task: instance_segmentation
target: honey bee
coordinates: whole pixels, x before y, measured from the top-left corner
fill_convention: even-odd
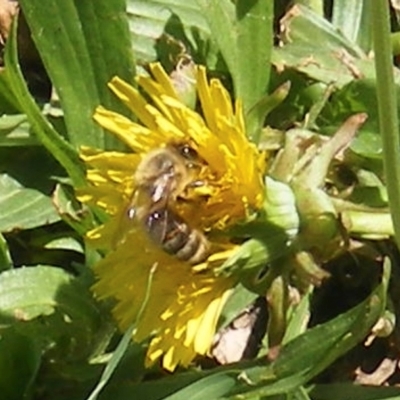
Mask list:
[[[204,184],[196,178],[200,170],[205,165],[193,148],[186,144],[175,144],[150,151],[139,164],[134,175],[136,186],[128,212],[128,218],[132,219],[136,218],[144,227],[152,240],[168,253],[174,255],[179,259],[194,265],[203,261],[208,257],[210,248],[209,242],[203,233],[191,227],[172,209],[171,204],[182,198],[190,187],[198,186]]]

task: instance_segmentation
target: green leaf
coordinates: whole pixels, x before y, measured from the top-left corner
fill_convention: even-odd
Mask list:
[[[307,391],[302,385],[301,387],[293,391],[286,396],[287,399],[290,400],[311,400],[311,398],[307,392]]]
[[[36,190],[22,187],[19,183],[6,174],[0,174],[0,209],[2,212],[0,215],[0,231],[5,232],[9,232],[16,229],[28,229],[52,223],[61,220],[55,209],[49,197]]]
[[[349,198],[352,202],[366,205],[372,207],[387,207],[388,203],[387,190],[385,185],[381,178],[375,173],[371,171],[361,169],[357,171],[357,178],[358,184]]]
[[[288,323],[284,336],[282,343],[285,344],[289,342],[301,334],[305,332],[308,322],[310,318],[310,303],[311,291],[307,292],[309,293],[304,294],[302,298],[298,304],[294,305]]]
[[[0,72],[0,114],[7,113],[12,114],[21,111],[19,103],[12,90],[10,90],[10,84],[8,80],[7,75],[4,70]]]
[[[340,399],[363,400],[398,400],[400,397],[400,388],[396,387],[384,387],[380,386],[370,387],[362,385],[356,385],[352,383],[334,383],[332,384],[319,384],[314,386],[311,391],[312,399],[319,400],[333,400]]]
[[[30,126],[27,120],[26,115],[22,114],[18,114],[14,115],[4,115],[0,117],[0,147],[17,146],[36,146],[40,144],[35,137],[31,136],[30,131]]]
[[[242,99],[245,111],[249,110],[259,102],[267,91],[269,80],[270,62],[272,47],[272,38],[273,2],[266,0],[261,0],[250,2],[247,0],[238,0],[236,4],[237,42],[236,56],[237,56],[238,71],[235,90],[236,97]],[[261,115],[261,119],[258,115],[255,121],[247,122],[250,127],[249,132],[253,136],[253,132],[260,129],[265,116]]]
[[[208,398],[212,398],[217,399],[222,398],[223,395],[231,390],[234,386],[236,380],[234,376],[230,376],[227,374],[216,374],[206,378],[206,381],[199,381],[187,386],[181,390],[169,396],[165,397],[165,400],[184,400],[188,399],[195,400],[202,400]]]
[[[229,275],[236,277],[245,288],[252,292],[264,295],[266,290],[276,275],[280,270],[280,259],[291,252],[291,250],[288,244],[286,235],[282,234],[282,230],[272,230],[270,226],[268,232],[271,235],[265,237],[263,241],[255,239],[248,240],[219,267],[215,269],[215,274]]]
[[[3,235],[0,234],[0,272],[3,271],[10,269],[14,266],[12,261],[10,252],[8,248],[8,244],[6,240]]]
[[[52,197],[53,203],[58,213],[64,221],[74,229],[78,234],[84,235],[89,229],[93,228],[93,223],[90,212],[86,209],[83,209],[81,204],[76,200],[74,192],[70,186],[59,183],[57,184]]]
[[[330,100],[324,108],[320,117],[317,121],[323,128],[323,133],[330,133],[335,131],[349,115],[362,112],[367,113],[368,117],[365,123],[351,144],[351,149],[356,153],[365,157],[382,158],[382,142],[379,133],[379,124],[377,111],[376,86],[376,81],[373,79],[357,79],[344,86],[331,96]]]
[[[267,91],[269,79],[269,69],[272,46],[272,27],[273,3],[268,0],[256,0],[251,2],[240,0],[236,2],[236,6],[228,0],[219,1],[205,0],[198,0],[210,27],[212,35],[216,41],[232,76],[235,90],[235,97],[241,99],[246,113],[260,101]],[[263,121],[263,115],[258,113],[249,113],[246,122],[249,137],[258,137],[258,132],[261,128]]]
[[[119,364],[129,345],[132,339],[133,325],[125,332],[117,347],[113,353],[109,361],[106,366],[100,379],[95,388],[92,392],[88,398],[88,400],[97,400],[98,396],[110,379],[113,373]]]
[[[255,301],[258,296],[256,293],[250,291],[240,284],[237,284],[232,293],[229,297],[223,308],[219,318],[218,325],[218,329],[224,328],[226,326],[248,306]]]
[[[13,263],[11,257],[8,247],[7,241],[5,240],[4,236],[0,234],[0,271],[11,269],[13,267]]]
[[[16,24],[14,24],[11,35],[8,39],[5,54],[5,60],[7,80],[9,86],[8,90],[12,91],[19,104],[20,111],[26,114],[34,132],[41,143],[66,170],[76,186],[84,186],[85,180],[83,166],[79,159],[77,152],[71,145],[62,138],[42,114],[41,111],[31,96],[19,67],[16,46]]]
[[[171,56],[178,57],[180,53],[185,52],[189,53],[197,63],[205,64],[210,68],[221,70],[222,65],[217,65],[219,59],[217,47],[211,40],[209,27],[204,17],[196,0],[127,0],[127,11],[133,46],[139,63],[161,60],[163,65],[167,66],[171,64]]]
[[[338,30],[342,32],[344,36],[352,42],[358,44],[367,54],[372,48],[372,42],[371,19],[372,14],[371,3],[367,1],[351,2],[344,0],[336,0],[333,2],[332,19],[332,23]]]
[[[4,326],[10,325],[22,334],[32,338],[40,347],[43,355],[51,359],[51,368],[55,375],[67,374],[79,379],[84,378],[79,374],[84,370],[99,369],[95,366],[89,367],[86,361],[95,354],[103,343],[105,336],[109,337],[110,323],[102,314],[86,285],[83,285],[80,281],[64,271],[55,267],[41,266],[26,268],[20,268],[4,272],[0,276],[0,323]]]
[[[32,33],[33,38],[60,99],[64,113],[69,139],[75,146],[88,145],[99,148],[106,148],[108,140],[105,140],[103,130],[91,119],[95,109],[99,104],[114,110],[125,110],[120,103],[107,88],[107,83],[115,74],[128,81],[132,81],[134,70],[130,38],[125,11],[125,1],[121,0],[112,1],[100,0],[93,2],[72,1],[52,2],[45,2],[38,0],[21,0],[20,4]]]
[[[81,241],[79,241],[75,238],[67,235],[65,236],[61,236],[57,238],[52,239],[51,237],[47,238],[50,240],[43,246],[47,249],[58,249],[74,251],[79,253],[83,253],[83,249]]]
[[[89,291],[75,278],[66,272],[58,268],[46,266],[38,266],[34,267],[20,268],[0,273],[0,319],[2,323],[7,323],[21,321],[29,321],[41,316],[46,316],[58,311],[67,316],[72,324],[78,319],[83,329],[88,329],[97,325],[100,318],[99,311]]]
[[[327,83],[335,82],[339,87],[353,80],[356,75],[372,77],[374,73],[373,63],[357,45],[346,38],[328,21],[304,6],[296,5],[287,12],[281,23],[283,31],[281,35],[283,46],[275,47],[272,56],[272,62],[281,73],[286,68],[293,68],[316,80]]]
[[[235,28],[234,30],[235,20],[235,6],[232,2],[224,0],[216,2],[209,0],[197,0],[197,2],[200,7],[200,11],[207,21],[212,36],[216,41],[231,74],[234,80],[237,79],[240,71],[237,58],[237,33]]]
[[[12,329],[3,330],[0,339],[0,391],[2,399],[15,400],[28,399],[31,387],[37,374],[41,360],[41,352],[40,347],[36,345],[34,341]]]
[[[273,93],[263,96],[253,107],[248,110],[247,114],[247,118],[252,121],[264,121],[267,115],[275,108],[284,101],[287,96],[289,92],[290,86],[290,82],[288,81],[278,87]],[[262,132],[259,128],[258,132],[253,133],[252,140],[259,145],[260,141],[260,137],[262,136]]]

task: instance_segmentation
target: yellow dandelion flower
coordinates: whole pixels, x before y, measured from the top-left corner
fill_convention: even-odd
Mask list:
[[[141,123],[136,123],[121,115],[101,107],[96,110],[94,117],[99,124],[116,135],[132,149],[133,153],[102,152],[87,148],[81,149],[81,156],[88,166],[87,178],[92,185],[78,192],[80,201],[103,208],[110,217],[107,222],[88,233],[87,238],[94,247],[108,250],[107,256],[94,267],[98,278],[93,290],[99,298],[113,297],[118,301],[113,313],[123,331],[136,320],[134,339],[139,341],[152,336],[147,356],[147,366],[161,358],[163,366],[170,371],[178,365],[187,366],[197,354],[206,354],[211,345],[221,310],[235,283],[235,278],[215,277],[212,265],[221,265],[237,248],[227,242],[223,244],[211,241],[211,255],[203,264],[194,266],[165,251],[162,246],[151,239],[143,224],[133,222],[127,215],[136,191],[135,171],[149,152],[174,144],[186,144],[204,161],[196,179],[201,185],[187,186],[186,201],[175,202],[173,212],[189,225],[203,232],[221,230],[245,220],[250,214],[261,207],[263,200],[263,182],[264,158],[245,135],[241,104],[238,100],[233,107],[228,93],[217,79],[208,82],[204,67],[197,68],[197,89],[204,118],[184,105],[179,99],[169,77],[159,64],[151,64],[152,77],[138,77],[138,83],[151,99],[151,104],[134,88],[118,78],[113,78],[109,85],[111,89],[138,117]],[[151,286],[146,285],[151,275]]]
[[[110,82],[109,87],[133,112],[140,120],[143,125],[135,123],[119,114],[100,107],[96,110],[94,117],[99,124],[116,135],[136,153],[144,155],[153,149],[165,146],[171,143],[182,142],[188,143],[209,166],[199,178],[206,184],[202,187],[192,190],[199,192],[199,197],[208,192],[207,204],[203,204],[201,214],[183,205],[180,213],[183,218],[191,220],[194,225],[206,230],[213,229],[223,229],[247,217],[249,213],[261,207],[263,198],[263,189],[262,174],[264,167],[264,158],[248,140],[245,134],[241,101],[236,101],[234,109],[228,93],[219,80],[215,79],[208,83],[204,66],[197,69],[197,85],[199,97],[205,120],[197,113],[184,105],[179,99],[168,76],[159,63],[150,65],[154,78],[139,76],[138,82],[151,98],[154,104],[149,104],[139,91],[117,77]]]

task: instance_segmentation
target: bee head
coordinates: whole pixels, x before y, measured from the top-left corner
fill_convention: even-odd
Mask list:
[[[174,149],[185,162],[187,168],[199,168],[206,163],[201,159],[201,158],[197,152],[190,144],[186,143],[179,143],[171,145]]]

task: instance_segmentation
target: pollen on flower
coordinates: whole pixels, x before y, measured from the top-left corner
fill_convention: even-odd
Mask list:
[[[219,80],[213,79],[209,84],[204,67],[197,67],[197,89],[203,116],[189,108],[180,101],[168,76],[159,63],[150,66],[153,77],[138,77],[137,82],[150,98],[150,102],[135,88],[115,76],[108,86],[139,119],[139,123],[99,106],[93,118],[102,126],[114,134],[131,149],[133,153],[103,152],[83,148],[81,156],[88,166],[87,178],[91,186],[78,192],[81,201],[104,209],[110,218],[102,225],[88,233],[87,238],[95,247],[106,249],[109,253],[94,267],[98,278],[93,290],[99,298],[115,297],[117,304],[113,311],[121,329],[127,329],[135,320],[137,327],[133,338],[138,341],[153,336],[148,350],[147,366],[161,358],[163,366],[170,371],[178,365],[188,366],[197,354],[206,354],[211,345],[219,316],[235,282],[233,278],[213,276],[213,268],[222,264],[230,257],[236,248],[229,240],[213,241],[208,237],[210,253],[196,265],[190,265],[188,257],[178,256],[173,240],[168,243],[164,231],[174,234],[180,229],[185,232],[181,239],[185,247],[185,235],[193,237],[195,229],[200,238],[213,231],[221,231],[245,220],[263,204],[263,192],[264,157],[246,137],[240,100],[233,105],[229,94]],[[160,154],[160,169],[146,186],[138,183],[137,171],[149,154]],[[170,168],[168,174],[161,169],[169,163],[180,164],[184,174],[174,176]],[[198,158],[185,160],[178,150],[183,145],[189,147]],[[182,184],[182,177],[190,169],[190,179]]]

